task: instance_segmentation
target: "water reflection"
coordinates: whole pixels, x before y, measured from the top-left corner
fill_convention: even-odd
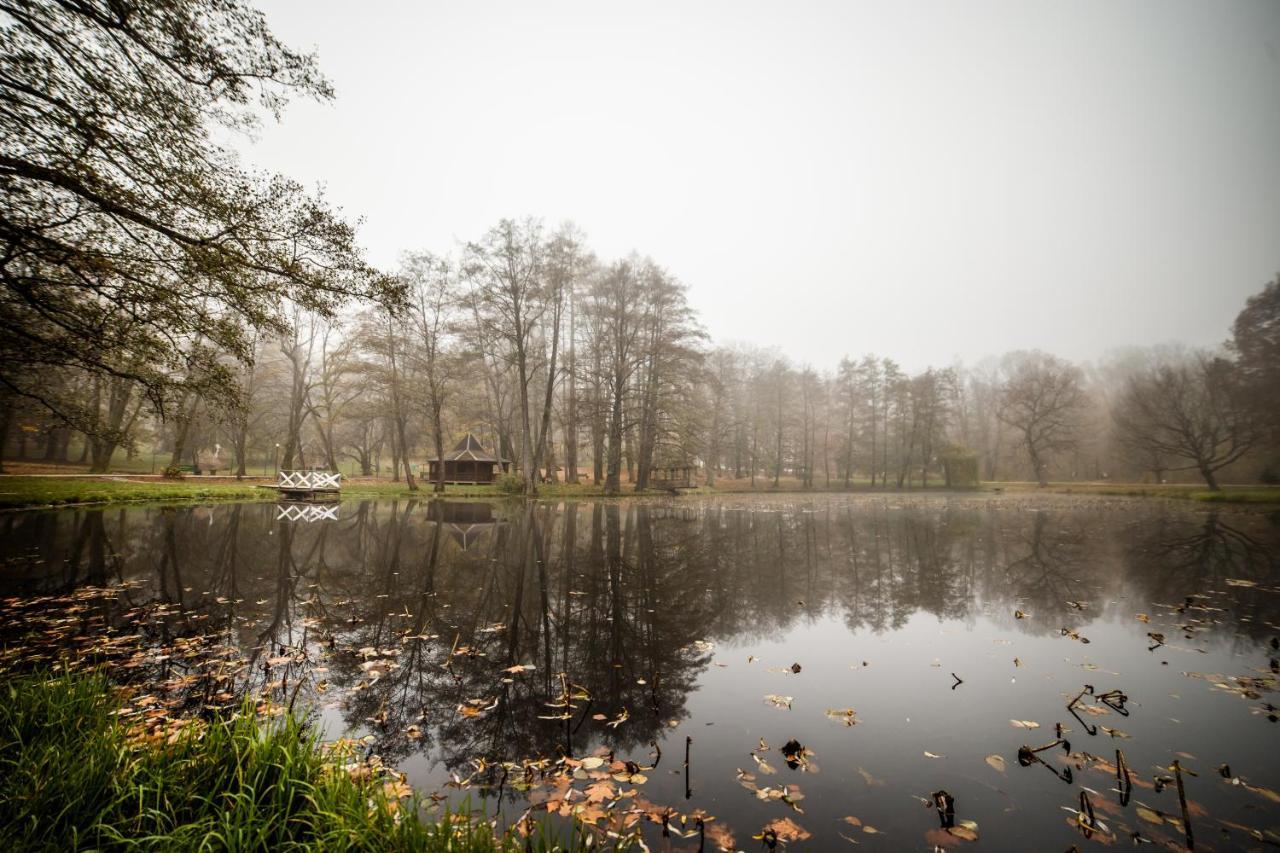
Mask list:
[[[1126,502],[1024,504],[1012,500],[832,500],[479,505],[412,501],[348,502],[312,518],[267,505],[13,513],[0,517],[4,564],[0,595],[64,594],[84,585],[131,584],[116,599],[92,605],[108,625],[141,607],[163,606],[157,641],[215,632],[248,658],[240,683],[320,706],[327,728],[368,732],[372,749],[394,764],[426,759],[414,775],[440,781],[442,770],[487,781],[514,799],[500,761],[530,756],[579,755],[599,744],[636,756],[681,749],[698,690],[723,726],[740,713],[715,680],[719,651],[794,639],[793,655],[807,665],[839,654],[841,669],[858,664],[852,637],[909,637],[923,615],[941,624],[996,627],[1016,637],[1060,640],[1067,654],[1109,619],[1131,623],[1135,612],[1166,603],[1180,643],[1262,654],[1278,623],[1276,517]],[[698,785],[712,801],[739,797],[729,770]],[[994,662],[968,661],[959,696]],[[833,623],[846,633],[818,647],[807,637],[828,637]],[[711,811],[746,814],[749,803],[712,807]],[[724,766],[742,763],[750,739]]]

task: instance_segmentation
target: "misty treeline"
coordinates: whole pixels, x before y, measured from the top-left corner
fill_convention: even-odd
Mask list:
[[[648,486],[657,465],[700,463],[707,480],[828,487],[929,485],[966,460],[983,479],[1201,478],[1213,488],[1224,473],[1240,480],[1275,478],[1280,374],[1280,278],[1248,303],[1219,351],[1137,350],[1081,366],[1036,351],[910,373],[885,356],[850,357],[835,365],[801,366],[773,349],[708,341],[682,283],[650,258],[598,259],[575,228],[509,219],[443,253],[408,252],[395,272],[379,271],[365,261],[352,228],[315,193],[286,178],[247,170],[219,139],[280,111],[290,96],[333,97],[313,58],[276,41],[259,12],[231,0],[0,2],[0,442],[6,458],[83,462],[99,472],[160,451],[164,470],[328,467],[389,474],[416,489],[415,468],[469,430],[518,467],[517,489],[532,495],[542,480],[591,480],[611,492]],[[847,348],[858,353],[857,324],[850,322]]]
[[[193,392],[163,419],[146,407],[143,385],[114,382],[131,410],[143,410],[114,441],[121,446],[159,445],[168,465],[212,466],[243,475],[266,459],[284,469],[317,466],[388,475],[418,489],[414,471],[470,430],[517,467],[519,489],[532,495],[542,481],[592,482],[611,492],[647,488],[656,465],[698,463],[709,484],[828,488],[925,486],[943,481],[946,460],[973,457],[981,479],[1148,480],[1199,478],[1215,489],[1223,469],[1242,482],[1266,477],[1274,456],[1275,345],[1280,317],[1280,278],[1247,303],[1228,343],[1216,353],[1170,347],[1124,350],[1095,363],[1080,366],[1039,351],[1018,351],[981,362],[908,372],[884,356],[849,357],[823,370],[795,364],[778,351],[750,345],[717,345],[706,339],[683,284],[649,258],[598,259],[571,225],[548,229],[537,220],[504,221],[447,254],[407,252],[394,276],[405,297],[398,307],[370,306],[331,317],[291,305],[287,331],[255,333],[248,359],[222,358],[235,380],[235,405]],[[80,369],[47,374],[41,387],[83,399],[102,377]],[[43,450],[61,459],[71,427],[31,403],[22,411],[42,423]],[[98,400],[104,420],[114,401]]]

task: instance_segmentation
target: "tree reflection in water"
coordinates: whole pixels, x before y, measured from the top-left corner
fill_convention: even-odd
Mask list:
[[[667,727],[688,717],[686,703],[713,659],[712,645],[780,636],[801,625],[835,617],[852,632],[892,633],[920,613],[963,622],[1020,609],[1036,616],[1017,623],[1017,630],[1042,636],[1085,623],[1118,598],[1213,604],[1220,608],[1188,630],[1233,632],[1244,643],[1267,637],[1277,619],[1275,595],[1227,583],[1274,579],[1280,535],[1274,517],[1145,503],[832,498],[797,500],[631,502],[501,505],[388,500],[343,503],[336,521],[277,521],[272,505],[13,513],[1,517],[4,595],[67,592],[79,586],[133,582],[119,597],[93,604],[109,622],[146,603],[168,604],[156,642],[213,629],[243,652],[245,685],[336,709],[349,729],[369,731],[372,749],[392,764],[422,752],[464,776],[482,759],[493,781],[503,760],[582,753],[602,743],[623,753],[646,753]],[[585,693],[568,714],[556,706],[567,682]]]

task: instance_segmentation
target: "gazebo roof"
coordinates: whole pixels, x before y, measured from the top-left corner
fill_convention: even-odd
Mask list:
[[[452,450],[444,455],[444,461],[467,461],[485,463],[496,463],[501,461],[485,449],[479,440],[470,431]],[[429,457],[428,462],[438,461],[436,457]]]

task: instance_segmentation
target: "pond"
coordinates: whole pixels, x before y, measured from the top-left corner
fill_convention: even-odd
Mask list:
[[[109,663],[117,677],[140,685],[130,713],[210,713],[235,706],[245,694],[311,714],[328,738],[347,736],[445,805],[476,810],[507,824],[549,811],[604,826],[637,825],[651,844],[757,849],[775,841],[803,849],[1058,849],[1147,840],[1176,848],[1186,839],[1179,776],[1196,849],[1237,849],[1280,843],[1280,769],[1275,701],[1280,613],[1280,515],[1149,501],[1056,497],[892,495],[517,504],[351,501],[320,509],[261,504],[8,513],[0,517],[0,596],[6,616],[0,666],[14,669],[38,659]]]

